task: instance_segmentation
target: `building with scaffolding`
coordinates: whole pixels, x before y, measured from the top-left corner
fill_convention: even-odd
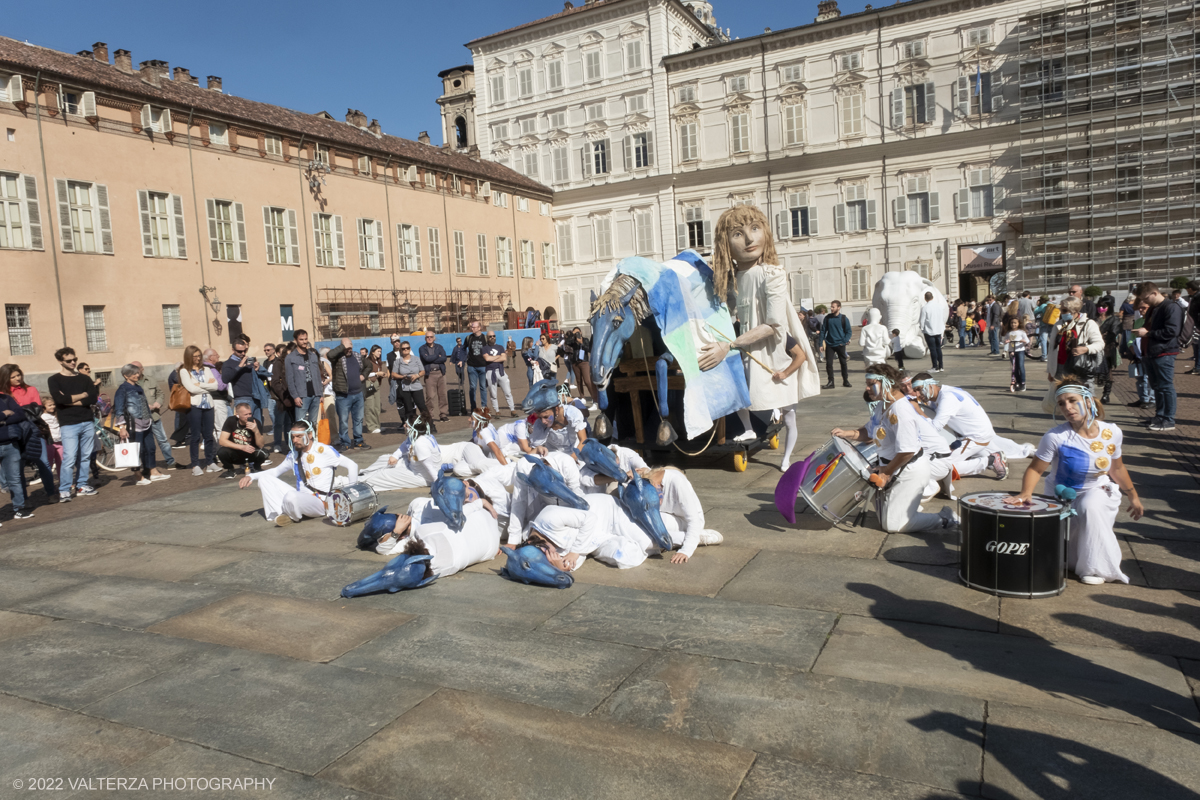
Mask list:
[[[1021,16],[1017,30],[1020,94],[1020,204],[1012,209],[1012,223],[1020,235],[1014,276],[1016,286],[1036,290],[1055,290],[1072,283],[1122,287],[1146,279],[1166,284],[1172,277],[1196,275],[1198,203],[1196,82],[1200,39],[1193,0],[1103,0],[1096,2],[1042,2]]]

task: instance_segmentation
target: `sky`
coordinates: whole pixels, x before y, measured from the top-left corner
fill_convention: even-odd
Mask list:
[[[222,77],[224,92],[311,113],[325,110],[340,120],[351,107],[379,120],[385,133],[415,139],[420,131],[428,131],[434,144],[441,144],[441,120],[436,100],[442,89],[438,71],[472,62],[465,42],[562,11],[562,0],[424,2],[368,0],[265,2],[261,0],[150,3],[125,0],[43,0],[35,3],[10,3],[0,18],[0,35],[70,53],[90,48],[95,41],[107,42],[110,51],[131,50],[134,64],[155,59],[186,68],[203,83],[208,74]],[[767,27],[779,30],[813,21],[817,0],[783,3],[770,0],[714,0],[714,12],[718,23],[736,37],[758,35]],[[843,2],[842,13],[861,10],[866,0]]]

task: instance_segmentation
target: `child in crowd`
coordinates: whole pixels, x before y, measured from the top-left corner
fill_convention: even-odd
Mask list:
[[[47,449],[50,465],[56,476],[58,475],[61,465],[63,451],[60,425],[57,417],[55,400],[47,396],[43,405],[43,412],[40,417],[46,424],[51,434],[51,441],[47,443]]]
[[[1026,392],[1026,381],[1024,364],[1026,352],[1029,346],[1030,338],[1022,327],[1020,319],[1015,317],[1009,320],[1009,329],[1004,338],[1004,346],[1012,364],[1009,392]]]
[[[966,346],[971,347],[976,346],[976,321],[973,316],[969,315],[965,318],[965,331],[968,341]]]
[[[894,328],[891,332],[890,349],[899,369],[904,370],[904,349],[900,339],[899,330]]]

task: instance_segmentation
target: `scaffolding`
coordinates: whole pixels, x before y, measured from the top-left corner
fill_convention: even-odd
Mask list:
[[[1073,283],[1122,290],[1136,282],[1152,280],[1164,287],[1173,277],[1197,277],[1198,188],[1196,83],[1199,48],[1195,0],[1104,0],[1082,4],[1050,1],[1020,20],[1017,32],[1020,67],[1020,207],[1011,221],[1022,236],[1017,251],[1019,289],[1056,292]]]
[[[393,333],[408,334],[424,330],[440,333],[465,332],[469,318],[478,318],[485,326],[505,322],[507,312],[513,312],[510,292],[479,289],[448,290],[434,289],[386,289],[341,287],[326,287],[317,289],[317,324],[320,338],[387,336]]]

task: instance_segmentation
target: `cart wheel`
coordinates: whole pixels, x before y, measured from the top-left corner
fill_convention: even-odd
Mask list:
[[[778,450],[780,445],[779,444],[779,439],[778,434],[774,434],[769,440],[767,445],[769,449],[774,450]]]
[[[748,464],[748,459],[746,451],[739,451],[734,453],[733,458],[733,463],[735,471],[740,472],[746,471]]]

